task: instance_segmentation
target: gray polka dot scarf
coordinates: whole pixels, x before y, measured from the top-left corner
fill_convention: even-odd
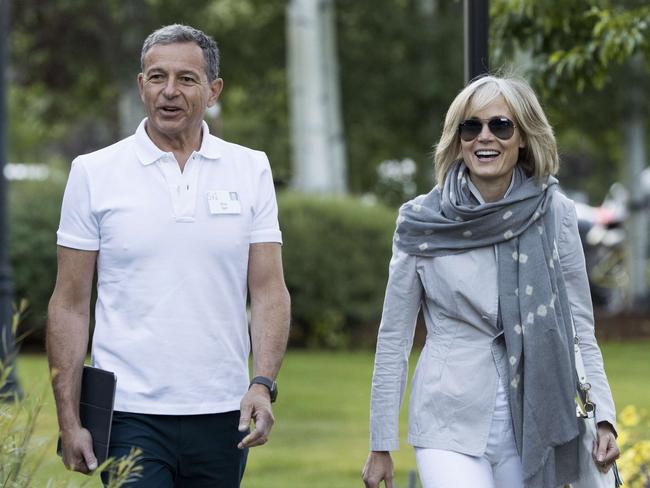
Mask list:
[[[516,166],[510,192],[500,201],[481,204],[469,190],[467,169],[462,162],[452,168],[442,188],[437,186],[429,193],[404,204],[400,209],[395,237],[396,246],[408,254],[427,257],[436,257],[463,252],[484,246],[497,245],[498,262],[499,326],[503,328],[509,367],[509,397],[516,442],[522,462],[526,488],[553,488],[578,478],[578,429],[574,400],[576,388],[571,318],[564,280],[560,269],[551,199],[558,182],[552,176],[542,181],[527,177],[520,167]]]

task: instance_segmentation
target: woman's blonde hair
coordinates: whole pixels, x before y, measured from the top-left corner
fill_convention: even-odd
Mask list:
[[[552,129],[534,92],[528,83],[522,79],[513,77],[485,76],[474,80],[457,95],[447,112],[441,137],[435,149],[434,163],[437,182],[442,185],[453,164],[462,159],[461,142],[459,134],[459,124],[487,106],[499,96],[502,96],[513,115],[515,124],[526,146],[520,150],[518,162],[529,176],[542,177],[557,173],[559,169],[559,160],[555,138]]]

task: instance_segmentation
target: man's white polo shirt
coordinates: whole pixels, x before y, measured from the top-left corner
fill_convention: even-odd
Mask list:
[[[236,410],[248,387],[248,357],[250,348],[246,310],[248,257],[250,243],[281,242],[274,188],[269,163],[266,154],[229,143],[210,135],[204,122],[201,148],[190,157],[182,174],[172,153],[164,153],[150,140],[145,131],[145,118],[134,135],[108,147],[74,160],[65,192],[57,241],[60,246],[84,250],[98,250],[98,288],[92,356],[94,366],[115,372],[118,379],[115,410],[143,413],[176,415],[214,413]]]

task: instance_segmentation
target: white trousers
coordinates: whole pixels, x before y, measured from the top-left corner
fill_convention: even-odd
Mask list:
[[[481,456],[471,456],[452,451],[426,448],[415,448],[416,459],[420,478],[423,488],[523,488],[522,466],[516,447],[506,392],[499,381],[499,386],[495,406],[495,410],[485,453]]]

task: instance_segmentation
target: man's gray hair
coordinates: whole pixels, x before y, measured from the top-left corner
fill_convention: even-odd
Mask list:
[[[146,38],[143,44],[141,55],[141,69],[144,73],[144,59],[146,54],[154,45],[158,44],[165,45],[175,43],[194,42],[202,49],[205,61],[206,74],[210,83],[219,77],[219,52],[217,44],[212,38],[201,31],[190,26],[178,24],[171,24],[163,27],[155,31]]]

